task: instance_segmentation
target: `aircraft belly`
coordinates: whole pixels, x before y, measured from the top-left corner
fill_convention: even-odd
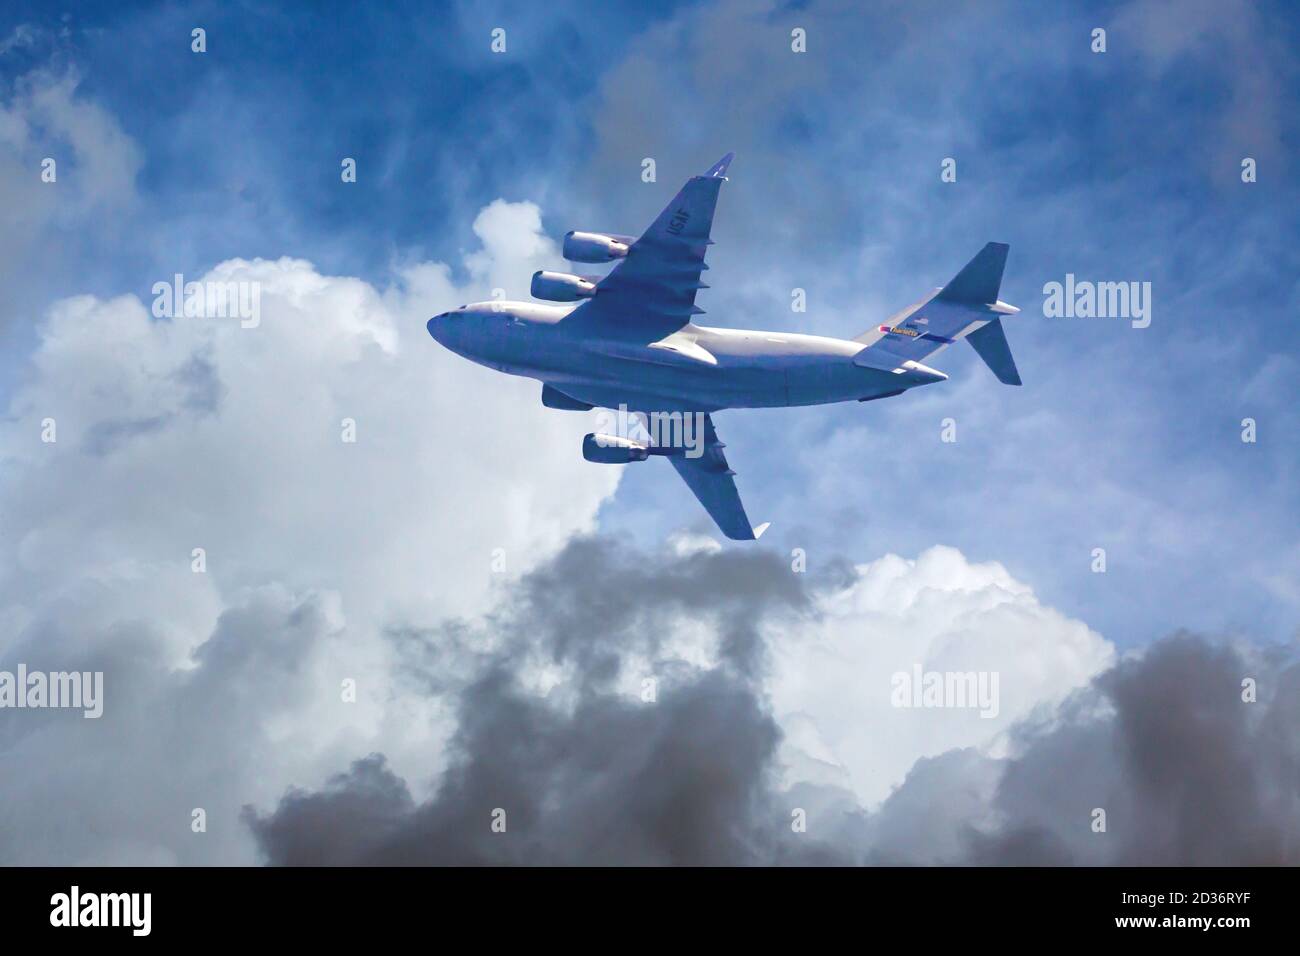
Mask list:
[[[717,348],[717,365],[662,349],[630,348],[620,343],[594,343],[586,348],[557,348],[550,342],[533,342],[526,361],[513,363],[512,371],[551,383],[578,400],[603,407],[650,405],[712,412],[726,408],[782,407],[854,400],[882,393],[897,386],[875,371],[858,367],[842,355],[740,353]]]
[[[668,406],[704,410],[716,410],[729,407],[777,406],[786,404],[785,377],[780,369],[748,367],[744,368],[716,366],[681,358],[667,357],[656,354],[646,361],[605,355],[591,356],[585,368],[565,377],[570,395],[575,387],[584,390],[583,401],[591,401],[591,394],[636,396],[642,401],[651,395]]]
[[[853,366],[851,362],[838,359],[795,363],[787,369],[786,373],[790,405],[805,405],[854,400],[872,391],[871,376],[863,369]]]

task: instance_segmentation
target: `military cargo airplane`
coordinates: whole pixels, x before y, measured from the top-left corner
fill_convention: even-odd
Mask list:
[[[531,295],[560,305],[496,300],[466,305],[431,318],[426,325],[432,338],[463,357],[500,371],[541,381],[543,405],[563,410],[623,409],[639,415],[693,416],[701,421],[699,448],[639,430],[620,435],[588,434],[583,443],[584,458],[597,463],[627,463],[665,456],[728,539],[755,540],[769,525],[751,526],[712,421],[711,413],[730,408],[779,407],[881,399],[948,378],[920,361],[964,337],[1003,384],[1021,385],[1000,319],[1020,310],[998,299],[1008,245],[990,242],[949,282],[853,340],[803,334],[708,327],[695,324],[697,291],[708,288],[701,280],[718,196],[734,154],[729,153],[703,175],[692,177],[641,236],[573,231],[564,236],[563,255],[573,263],[616,263],[606,275],[596,277],[539,270],[532,278]]]

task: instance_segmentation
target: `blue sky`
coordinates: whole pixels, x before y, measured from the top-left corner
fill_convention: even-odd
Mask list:
[[[24,376],[37,318],[56,299],[75,294],[148,296],[151,283],[176,271],[197,274],[230,257],[305,257],[324,274],[356,276],[386,288],[402,266],[427,259],[460,263],[478,210],[495,199],[536,202],[552,238],[574,227],[638,233],[683,180],[731,149],[739,153],[719,206],[704,322],[854,336],[948,278],[988,239],[1012,244],[1002,297],[1025,310],[1007,325],[1026,386],[1001,388],[965,347],[937,357],[951,381],[889,402],[717,416],[752,517],[774,522],[767,546],[805,549],[814,567],[952,544],[973,560],[997,560],[1046,600],[1127,647],[1184,627],[1272,640],[1294,638],[1300,613],[1300,535],[1296,207],[1296,16],[1289,4],[1102,3],[1087,11],[1045,3],[881,4],[865,15],[851,4],[341,5],[287,15],[248,4],[86,4],[73,14],[8,5],[0,13],[0,37],[17,38],[0,57],[0,89],[11,102],[38,77],[74,78],[77,97],[109,114],[139,152],[128,195],[73,220],[51,218],[8,263],[1,398]],[[707,532],[707,521],[666,467],[628,468],[599,528],[654,542],[683,527]],[[1042,286],[1070,274],[1095,281],[1150,281],[1153,323],[1044,317]],[[339,160],[357,158],[358,183],[340,187]],[[791,28],[808,30],[808,53],[790,52]],[[190,52],[189,31],[207,29],[208,53]],[[1258,183],[1241,183],[1241,158],[1257,159]],[[1257,419],[1259,441],[1240,442],[1241,418]],[[1107,548],[1107,574],[1090,573],[1094,547]],[[808,312],[789,311],[793,287],[807,289]],[[958,442],[939,443],[943,418],[957,420]],[[640,182],[641,159],[656,158],[658,182]],[[1090,51],[1092,28],[1107,29],[1107,53]],[[493,28],[507,30],[507,53],[489,51]],[[943,158],[957,159],[957,182],[939,181]]]

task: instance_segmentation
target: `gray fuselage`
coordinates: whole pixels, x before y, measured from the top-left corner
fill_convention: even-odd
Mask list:
[[[575,306],[497,301],[470,305],[430,318],[427,327],[432,337],[447,348],[475,362],[511,374],[535,378],[584,403],[608,408],[657,409],[710,412],[726,408],[780,407],[860,400],[895,394],[918,383],[909,376],[853,364],[853,358],[865,348],[862,342],[805,334],[712,328],[688,324],[655,344],[615,334],[593,337],[589,328],[575,329],[564,321]]]

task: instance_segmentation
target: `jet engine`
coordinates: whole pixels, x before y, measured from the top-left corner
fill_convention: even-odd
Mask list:
[[[567,302],[594,296],[596,292],[596,286],[594,282],[585,277],[570,274],[546,271],[537,271],[532,277],[530,291],[533,297],[550,301]]]
[[[563,256],[570,261],[589,263],[603,263],[626,257],[632,244],[636,240],[632,237],[610,235],[575,231],[571,231],[565,235],[563,243]]]
[[[604,434],[589,433],[583,440],[583,456],[588,462],[615,464],[621,464],[647,460],[653,450],[646,444],[625,438]]]

